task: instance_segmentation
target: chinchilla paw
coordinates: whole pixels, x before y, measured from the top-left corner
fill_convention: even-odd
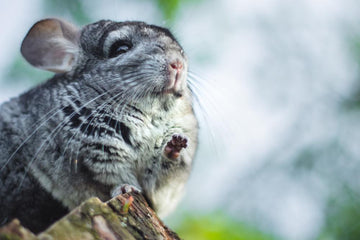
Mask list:
[[[174,134],[171,140],[167,142],[167,143],[164,150],[164,155],[170,159],[176,159],[180,156],[180,152],[182,149],[187,147],[187,144],[188,140],[186,137],[179,134]]]

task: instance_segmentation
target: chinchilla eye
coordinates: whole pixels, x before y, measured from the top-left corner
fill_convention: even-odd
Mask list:
[[[113,58],[118,56],[124,53],[125,53],[131,49],[132,45],[131,43],[127,41],[120,40],[111,45],[108,56],[109,58]]]

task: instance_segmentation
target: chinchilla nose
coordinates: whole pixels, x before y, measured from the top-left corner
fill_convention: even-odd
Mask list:
[[[175,83],[180,80],[183,76],[184,75],[183,71],[184,67],[184,63],[179,59],[177,58],[169,62],[170,79],[171,77],[170,81],[174,81]]]
[[[178,59],[170,63],[170,67],[174,70],[178,72],[182,71],[183,67],[183,63]]]

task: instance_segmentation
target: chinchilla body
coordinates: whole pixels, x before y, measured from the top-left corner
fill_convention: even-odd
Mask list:
[[[126,22],[100,21],[78,29],[65,21],[54,19],[45,19],[35,24],[24,39],[21,50],[25,58],[34,66],[57,73],[53,78],[23,94],[4,103],[0,107],[0,224],[4,224],[15,218],[19,218],[22,224],[36,232],[41,231],[83,201],[94,196],[106,201],[128,185],[140,190],[154,209],[163,217],[174,209],[184,191],[184,187],[190,172],[197,144],[197,121],[193,113],[191,92],[186,82],[187,74],[187,61],[182,49],[171,33],[166,29],[140,22]]]

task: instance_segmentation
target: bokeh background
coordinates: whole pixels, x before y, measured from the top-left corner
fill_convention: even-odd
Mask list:
[[[189,58],[191,72],[196,76],[199,103],[196,108],[201,124],[200,147],[185,197],[178,209],[164,221],[184,239],[241,239],[245,240],[266,239],[314,240],[351,239],[360,239],[360,68],[360,2],[355,0],[300,0],[296,1],[276,0],[128,0],[81,1],[71,0],[0,0],[0,102],[4,101],[49,78],[51,74],[32,68],[21,56],[19,50],[23,38],[34,22],[46,17],[60,17],[81,26],[102,19],[123,20],[140,20],[170,28],[183,46]]]

